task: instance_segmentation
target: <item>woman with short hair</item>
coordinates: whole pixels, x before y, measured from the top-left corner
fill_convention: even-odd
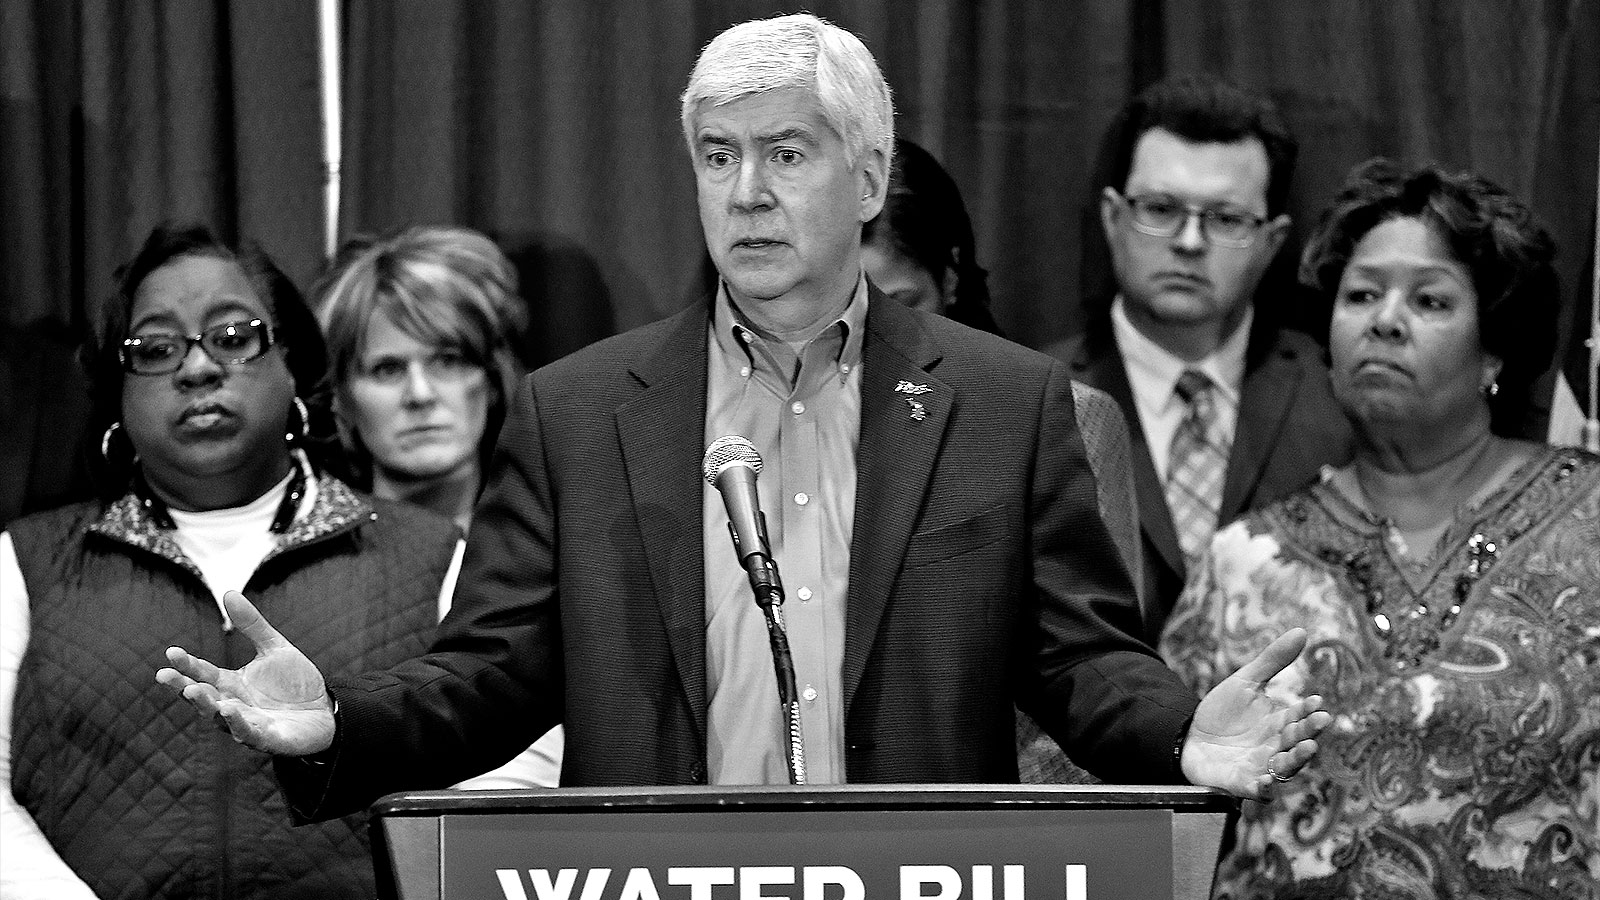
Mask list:
[[[525,325],[526,311],[517,292],[517,272],[492,239],[468,228],[431,226],[410,228],[382,238],[360,237],[349,241],[312,291],[329,349],[334,411],[354,481],[379,497],[417,504],[454,519],[465,533],[520,372],[511,347]],[[466,789],[503,789],[554,786],[559,782],[564,732],[557,725],[505,765],[455,786]]]
[[[85,353],[101,442],[103,498],[12,521],[0,541],[0,892],[6,898],[368,898],[375,892],[364,814],[295,829],[276,785],[270,758],[243,748],[153,681],[147,671],[179,634],[219,658],[246,662],[254,648],[234,628],[222,596],[245,589],[270,612],[279,630],[326,669],[351,672],[420,655],[432,637],[441,597],[458,564],[457,528],[423,509],[362,496],[324,470],[323,451],[333,445],[319,386],[325,373],[324,346],[314,317],[297,290],[263,252],[227,242],[200,226],[161,226],[119,273],[118,292],[98,310]]]
[[[1332,391],[1359,435],[1356,458],[1310,487],[1219,530],[1168,622],[1160,647],[1169,664],[1201,693],[1286,627],[1303,626],[1311,633],[1307,650],[1267,691],[1317,684],[1336,720],[1319,738],[1319,754],[1267,802],[1247,802],[1217,876],[1217,897],[1600,897],[1600,457],[1517,439],[1534,381],[1551,361],[1558,307],[1551,240],[1522,204],[1485,178],[1427,167],[1406,171],[1379,159],[1356,169],[1306,247],[1301,278],[1333,301],[1330,337]]]
[[[516,270],[490,238],[466,228],[417,227],[384,238],[358,238],[348,243],[311,292],[329,347],[334,409],[354,481],[378,496],[417,503],[455,519],[466,530],[501,423],[521,372],[511,347],[526,323],[526,311],[518,295]]]

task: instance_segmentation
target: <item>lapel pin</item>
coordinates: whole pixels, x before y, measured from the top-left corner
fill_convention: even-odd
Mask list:
[[[926,411],[923,403],[911,397],[906,397],[905,399],[911,409],[910,418],[915,421],[923,421],[926,417]]]
[[[907,380],[900,380],[897,384],[894,390],[897,392],[913,396],[926,394],[931,392],[931,388],[926,384],[919,384],[913,383]]]

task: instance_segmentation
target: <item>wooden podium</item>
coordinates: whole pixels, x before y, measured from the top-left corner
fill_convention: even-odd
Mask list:
[[[542,791],[424,792],[389,795],[373,806],[373,851],[382,895],[402,900],[460,900],[465,897],[516,900],[1116,900],[1208,897],[1223,829],[1237,801],[1201,788],[1100,785],[1022,786],[910,786],[564,789]]]

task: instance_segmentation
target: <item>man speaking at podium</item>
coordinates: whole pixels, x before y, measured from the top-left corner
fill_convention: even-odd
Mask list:
[[[1270,701],[1261,686],[1300,652],[1305,634],[1293,631],[1199,703],[1136,636],[1140,628],[1131,583],[1100,515],[1063,368],[1048,357],[887,300],[861,274],[860,228],[883,207],[894,139],[890,93],[872,56],[855,36],[807,14],[741,23],[704,48],[682,99],[705,239],[721,277],[715,297],[674,317],[596,344],[530,375],[518,391],[472,531],[453,606],[430,653],[386,671],[328,682],[239,595],[227,600],[235,623],[257,643],[257,657],[240,671],[222,670],[175,647],[158,677],[249,745],[278,755],[278,776],[298,816],[318,819],[359,809],[387,792],[441,788],[503,763],[558,721],[566,725],[563,785],[629,785],[786,783],[788,742],[765,624],[730,539],[721,497],[701,478],[702,451],[716,436],[741,434],[765,457],[758,495],[782,578],[807,782],[1015,782],[1013,700],[1088,769],[1112,783],[1198,783],[1258,797],[1305,764],[1328,717],[1315,696],[1288,705]]]

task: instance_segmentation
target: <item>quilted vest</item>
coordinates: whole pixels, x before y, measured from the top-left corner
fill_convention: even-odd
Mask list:
[[[194,566],[130,495],[102,511],[95,503],[71,506],[12,522],[9,529],[30,597],[30,639],[17,681],[12,733],[12,790],[66,863],[104,900],[112,898],[371,898],[375,892],[364,815],[294,828],[273,776],[269,756],[245,749],[153,678],[168,646],[178,645],[231,669],[254,657],[249,639],[224,631],[219,609]],[[323,476],[313,509],[295,521],[276,550],[253,573],[245,592],[279,630],[329,675],[368,671],[423,653],[435,630],[438,593],[458,541],[454,524],[425,510],[358,496],[341,482]]]

